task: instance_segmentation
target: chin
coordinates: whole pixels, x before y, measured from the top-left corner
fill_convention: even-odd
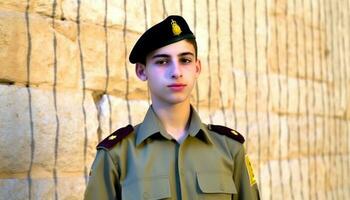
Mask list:
[[[167,98],[167,101],[171,104],[177,104],[182,103],[188,100],[188,98],[184,96],[175,96],[177,97],[173,97]]]

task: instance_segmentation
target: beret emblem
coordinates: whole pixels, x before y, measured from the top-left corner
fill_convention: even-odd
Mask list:
[[[176,36],[180,35],[182,31],[180,27],[175,20],[172,19],[171,21],[172,31],[174,35],[175,36]]]
[[[108,140],[113,140],[118,137],[116,135],[112,135],[108,137]]]

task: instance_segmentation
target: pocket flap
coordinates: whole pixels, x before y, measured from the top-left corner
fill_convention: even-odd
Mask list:
[[[237,192],[233,179],[231,174],[219,172],[199,172],[201,173],[197,173],[197,179],[199,187],[203,193],[221,193],[236,194]]]
[[[121,187],[123,188],[122,195],[122,199],[146,199],[148,200],[153,199],[157,199],[170,198],[171,196],[170,190],[169,179],[167,176],[156,176],[154,177],[148,177],[134,181],[124,186]]]

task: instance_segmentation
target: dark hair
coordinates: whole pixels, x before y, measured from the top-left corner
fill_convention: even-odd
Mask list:
[[[192,44],[195,50],[195,57],[197,60],[198,52],[198,48],[197,43],[195,39],[186,39],[184,40]]]

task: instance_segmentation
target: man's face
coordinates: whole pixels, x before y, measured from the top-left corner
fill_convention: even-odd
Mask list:
[[[148,85],[150,90],[153,103],[162,104],[177,104],[185,101],[189,101],[190,94],[200,73],[201,68],[200,61],[196,58],[194,46],[185,40],[181,40],[181,41],[165,46],[154,51],[149,54],[146,59],[146,66],[141,64],[136,64],[136,71],[141,80],[148,80]]]

